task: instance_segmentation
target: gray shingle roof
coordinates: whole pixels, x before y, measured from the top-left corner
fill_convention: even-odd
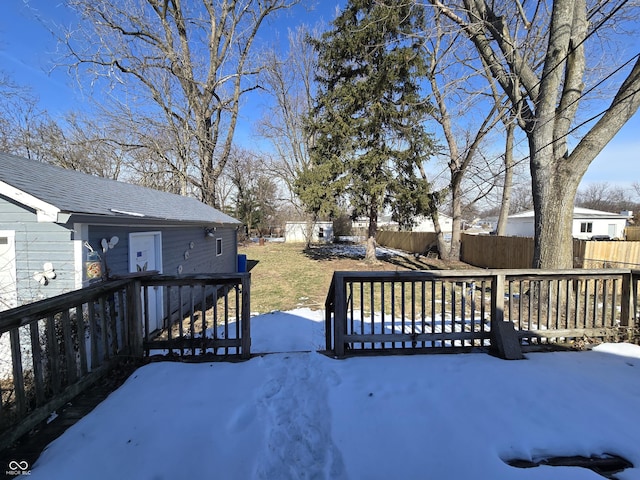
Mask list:
[[[49,164],[0,152],[0,180],[47,203],[56,207],[65,213],[84,215],[101,215],[111,217],[149,218],[172,221],[228,224],[239,225],[239,221],[195,199],[117,181],[111,180],[57,167]],[[138,215],[128,215],[133,212]]]

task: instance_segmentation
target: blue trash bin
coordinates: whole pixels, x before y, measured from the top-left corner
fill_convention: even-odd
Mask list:
[[[247,272],[247,256],[244,254],[238,254],[237,257],[237,270],[240,274],[241,273]]]

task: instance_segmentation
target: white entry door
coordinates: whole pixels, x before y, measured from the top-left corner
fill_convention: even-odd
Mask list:
[[[17,307],[17,294],[16,271],[15,248],[15,231],[0,231],[0,311]]]
[[[162,273],[162,255],[161,232],[142,232],[129,234],[129,272],[155,271]],[[158,287],[153,287],[148,289],[148,305],[143,305],[143,309],[148,310],[149,316],[149,324],[151,332],[162,328],[163,308],[163,301],[162,290]]]

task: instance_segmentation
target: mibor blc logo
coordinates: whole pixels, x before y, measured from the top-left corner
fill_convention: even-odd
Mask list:
[[[23,475],[30,475],[29,465],[27,461],[24,460],[22,461],[13,460],[8,463],[8,469],[4,474],[14,476]]]

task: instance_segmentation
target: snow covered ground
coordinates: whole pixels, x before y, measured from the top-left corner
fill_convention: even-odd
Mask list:
[[[640,346],[604,344],[593,351],[528,354],[526,360],[509,362],[482,354],[374,357],[335,360],[314,352],[323,346],[323,312],[303,309],[257,316],[252,319],[252,351],[277,352],[240,363],[183,364],[166,362],[149,364],[135,372],[123,386],[47,448],[31,470],[30,479],[374,479],[603,479],[598,474],[583,468],[542,466],[525,469],[510,466],[504,461],[515,458],[535,460],[550,456],[618,454],[636,465],[617,474],[618,479],[640,479]]]

